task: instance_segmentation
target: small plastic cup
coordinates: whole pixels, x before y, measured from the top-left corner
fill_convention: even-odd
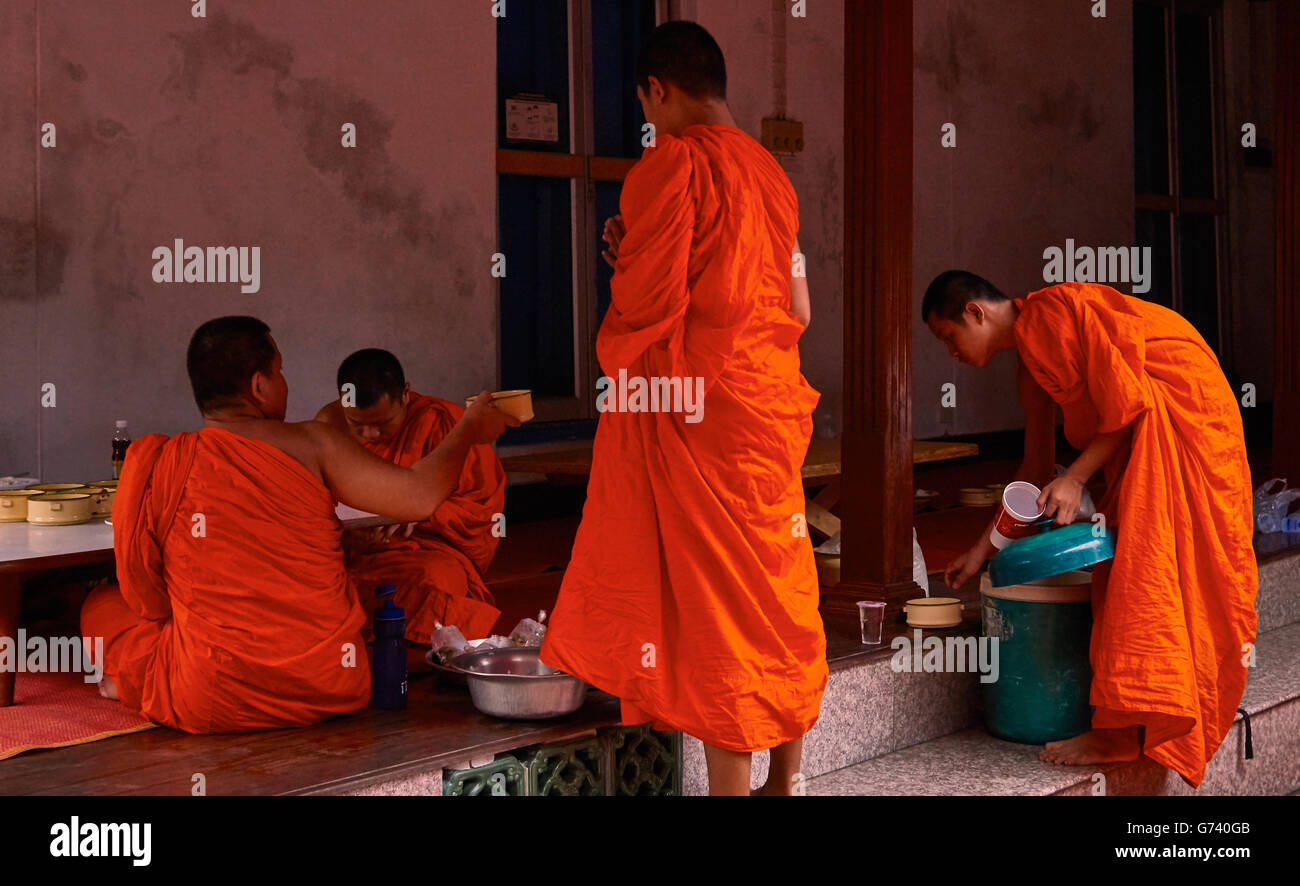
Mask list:
[[[882,631],[886,604],[882,601],[859,601],[857,605],[859,609],[861,634],[861,641],[863,645],[880,645],[882,641]]]

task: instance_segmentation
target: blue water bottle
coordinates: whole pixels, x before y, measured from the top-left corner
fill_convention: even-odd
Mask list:
[[[406,708],[407,694],[406,646],[404,635],[405,627],[404,610],[394,604],[395,585],[389,584],[377,589],[376,596],[384,600],[383,604],[374,611],[374,643],[372,673],[372,707],[379,709],[397,710]]]

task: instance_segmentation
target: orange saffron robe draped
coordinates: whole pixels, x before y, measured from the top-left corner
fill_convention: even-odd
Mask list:
[[[797,344],[803,327],[789,311],[792,250],[798,227],[797,196],[779,165],[758,143],[734,126],[689,126],[681,137],[661,136],[628,175],[620,201],[626,229],[612,286],[612,303],[597,337],[598,358],[607,378],[701,380],[706,391],[701,422],[682,411],[601,412],[583,518],[543,648],[542,660],[621,698],[623,722],[681,730],[713,745],[735,751],[767,749],[805,734],[816,722],[828,674],[813,552],[806,532],[798,532],[805,506],[801,475],[818,395],[802,377]]]
[[[1232,724],[1247,680],[1246,657],[1256,635],[1257,564],[1252,545],[1252,493],[1239,406],[1212,350],[1189,322],[1170,309],[1094,284],[1062,284],[1028,295],[1014,329],[1022,360],[1036,381],[1063,407],[1067,440],[1081,450],[1098,434],[1114,432],[1132,423],[1131,444],[1106,466],[1107,493],[1097,508],[1117,534],[1116,557],[1094,569],[1092,592],[1094,621],[1091,643],[1093,728],[1146,725],[1144,753],[1197,786]]]
[[[398,534],[385,541],[348,546],[347,567],[365,604],[379,585],[396,584],[395,602],[405,610],[407,640],[428,644],[436,620],[459,628],[469,640],[489,636],[500,615],[483,577],[491,563],[500,540],[492,531],[504,509],[505,475],[499,459],[491,446],[474,446],[466,458],[458,486],[429,518],[419,523],[409,539]],[[437,448],[465,411],[463,407],[445,400],[411,392],[406,417],[400,431],[387,441],[365,442],[365,447],[379,457],[406,468]]]
[[[83,635],[105,637],[105,672],[115,681],[122,703],[158,723],[192,733],[224,733],[307,725],[366,706],[371,693],[370,669],[360,629],[365,618],[345,573],[334,498],[326,486],[297,461],[276,447],[215,428],[173,436],[149,435],[131,444],[113,509],[114,545],[120,589],[108,585],[93,592],[82,609]]]

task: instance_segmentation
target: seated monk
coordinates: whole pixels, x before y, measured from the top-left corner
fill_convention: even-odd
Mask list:
[[[1075,521],[1085,483],[1103,467],[1107,490],[1096,509],[1117,536],[1115,558],[1094,568],[1092,580],[1092,730],[1067,740],[1048,743],[1040,756],[1046,762],[1083,765],[1132,760],[1143,754],[1178,773],[1195,788],[1232,724],[1247,681],[1246,661],[1256,634],[1257,565],[1252,545],[1252,494],[1239,405],[1213,351],[1189,322],[1172,310],[1096,284],[1063,283],[1012,301],[976,274],[952,270],[934,280],[923,300],[922,317],[959,361],[983,368],[999,350],[1019,353],[1019,393],[1026,415],[1025,463],[1015,478],[1044,485],[1038,504],[1061,526]],[[986,533],[945,571],[950,587],[960,587],[996,552]],[[1054,480],[1054,403],[1063,406],[1066,438],[1082,453],[1064,475]]]
[[[468,639],[489,636],[500,614],[483,578],[500,540],[493,530],[504,506],[505,472],[491,446],[474,446],[465,460],[458,487],[431,515],[402,532],[346,533],[346,568],[360,591],[389,583],[396,585],[395,603],[406,611],[406,639],[427,645],[436,622],[457,626]],[[387,351],[369,348],[350,355],[338,368],[337,382],[341,397],[322,408],[315,418],[352,434],[371,454],[406,468],[435,450],[466,410],[452,402],[413,392],[396,357]]]
[[[408,467],[395,466],[359,448],[347,434],[318,422],[285,423],[287,388],[280,354],[266,324],[251,317],[226,317],[207,322],[195,332],[188,351],[188,372],[204,422],[201,430],[171,437],[153,433],[134,442],[128,452],[112,514],[119,586],[100,587],[86,600],[81,618],[84,637],[104,637],[104,693],[158,723],[192,733],[237,732],[313,724],[334,714],[356,711],[368,703],[372,683],[361,630],[368,617],[345,573],[336,501],[411,521],[429,514],[458,487],[464,460],[474,446],[492,441],[512,420],[481,396],[434,452]]]

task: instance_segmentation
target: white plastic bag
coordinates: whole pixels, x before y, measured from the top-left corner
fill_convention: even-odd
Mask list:
[[[928,577],[928,572],[915,527],[913,531],[913,574],[914,582],[923,589],[926,597],[930,596]]]

